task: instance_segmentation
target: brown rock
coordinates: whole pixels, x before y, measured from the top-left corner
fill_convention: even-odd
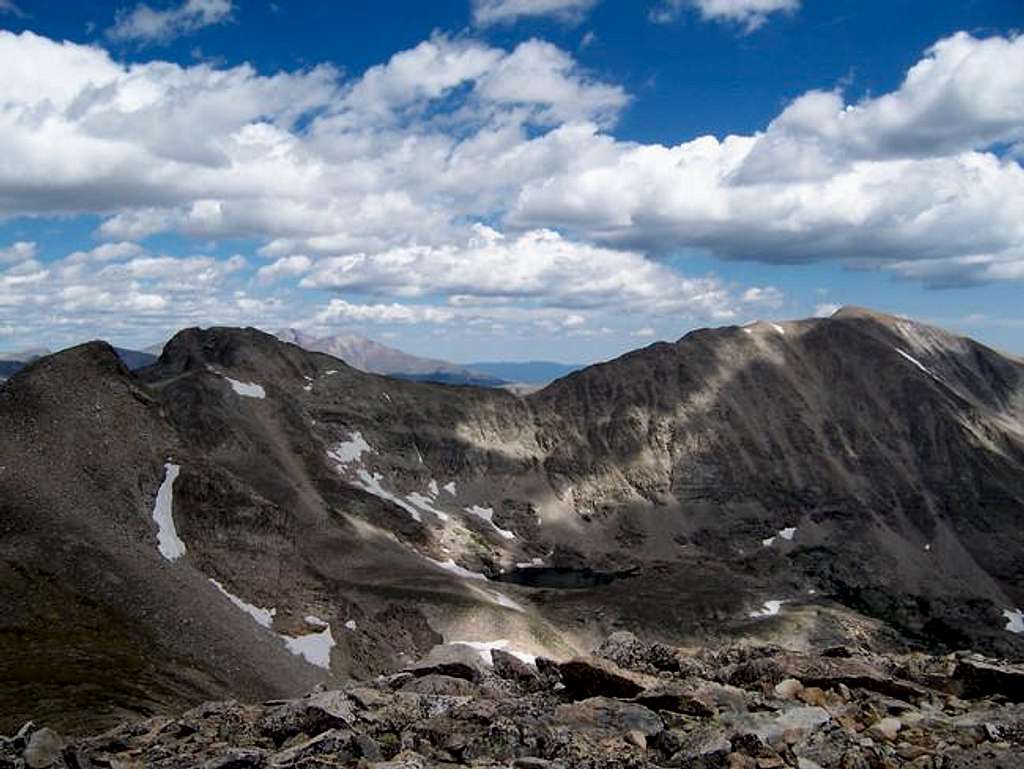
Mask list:
[[[558,665],[559,673],[569,695],[576,699],[602,696],[607,697],[630,698],[637,696],[646,688],[646,681],[638,674],[623,670],[613,663],[606,660],[591,658],[578,658]]]
[[[634,701],[654,710],[663,710],[698,717],[710,717],[716,715],[716,709],[708,697],[686,686],[676,683],[664,683],[646,689],[635,697]]]

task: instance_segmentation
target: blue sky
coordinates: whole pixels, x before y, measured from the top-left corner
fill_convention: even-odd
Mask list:
[[[850,302],[932,321],[1014,352],[1024,354],[1024,39],[1024,9],[1018,0],[921,1],[711,0],[451,0],[381,4],[230,0],[52,3],[0,0],[0,139],[9,150],[0,167],[0,350],[66,345],[99,336],[127,346],[146,346],[187,325],[297,326],[316,334],[355,332],[421,354],[458,360],[550,358],[578,363],[600,359],[701,326],[810,316]]]

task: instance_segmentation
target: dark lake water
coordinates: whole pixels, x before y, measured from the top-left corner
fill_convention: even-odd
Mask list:
[[[530,587],[570,590],[575,589],[583,589],[607,585],[617,580],[631,577],[637,573],[637,569],[632,569],[614,572],[604,572],[587,569],[578,569],[559,567],[532,567],[513,570],[493,577],[494,581],[514,584]]]

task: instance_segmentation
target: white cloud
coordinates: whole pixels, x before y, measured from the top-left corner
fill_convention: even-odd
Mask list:
[[[504,23],[512,23],[523,17],[535,17],[550,16],[567,23],[577,23],[597,4],[598,0],[473,0],[473,17],[476,24],[483,26]]]
[[[304,287],[414,297],[438,295],[526,301],[541,307],[568,309],[602,309],[614,305],[618,312],[651,314],[672,313],[684,317],[733,318],[737,302],[764,303],[758,292],[737,300],[723,283],[713,278],[690,278],[633,252],[601,248],[571,241],[550,230],[529,231],[515,238],[507,238],[492,229],[477,224],[469,240],[455,245],[398,248],[374,254],[362,253],[323,259],[301,283]]]
[[[25,262],[34,259],[37,249],[37,245],[33,242],[20,241],[4,248],[0,248],[0,264]]]
[[[909,72],[896,92],[846,105],[840,93],[813,91],[797,99],[775,119],[737,173],[738,180],[754,182],[784,178],[786,167],[793,178],[826,178],[844,170],[858,161],[942,157],[1001,144],[1011,144],[1024,139],[1024,48],[1024,37],[978,39],[961,32],[936,43]]]
[[[779,12],[793,12],[799,9],[802,0],[661,0],[660,4],[651,10],[650,19],[657,23],[669,23],[677,19],[686,6],[697,8],[703,20],[741,24],[748,33],[764,25],[770,15]]]
[[[30,344],[44,342],[52,348],[100,335],[143,345],[162,339],[186,325],[217,323],[236,325],[250,324],[258,320],[271,326],[286,319],[287,305],[279,298],[258,298],[247,293],[243,258],[219,259],[203,255],[180,257],[153,254],[132,243],[113,243],[74,253],[44,265],[33,258],[30,250],[21,254],[30,257],[0,270],[0,324],[16,329],[15,340]]]
[[[350,322],[367,323],[411,324],[416,323],[447,323],[454,317],[454,313],[444,309],[428,306],[417,306],[393,303],[389,304],[354,304],[342,299],[332,299],[315,317],[315,323],[329,326],[333,324]]]
[[[263,77],[250,67],[184,66],[159,61],[122,65],[99,48],[0,31],[0,138],[9,162],[0,163],[0,217],[89,213],[104,217],[97,234],[112,243],[43,266],[32,252],[5,249],[0,324],[22,327],[19,308],[54,308],[55,324],[120,323],[103,306],[142,307],[148,322],[261,322],[261,315],[290,321],[280,299],[261,299],[250,290],[309,303],[311,291],[340,291],[326,323],[448,322],[447,328],[533,328],[592,333],[611,327],[626,338],[636,327],[667,329],[667,319],[732,319],[781,306],[779,291],[684,274],[659,258],[688,248],[728,259],[791,263],[832,260],[938,286],[1024,280],[1024,171],[1015,157],[991,149],[1023,141],[1024,39],[953,36],[934,45],[894,92],[847,105],[840,94],[814,92],[794,100],[762,134],[687,138],[672,146],[620,141],[611,132],[629,97],[621,87],[588,74],[569,54],[546,42],[528,41],[508,51],[468,37],[435,36],[352,79],[327,66]],[[131,243],[167,231],[214,240],[238,236],[253,240],[266,263],[251,269],[211,257],[170,259]],[[78,321],[61,309],[65,287],[83,304]],[[565,321],[575,315],[585,322],[566,330]],[[193,300],[185,289],[205,287]]]
[[[193,33],[205,27],[224,23],[230,19],[233,8],[232,0],[183,0],[180,6],[162,10],[155,10],[145,3],[140,3],[130,10],[124,9],[117,12],[114,25],[106,31],[110,40],[145,43],[165,43],[177,37]]]
[[[306,255],[294,255],[276,260],[273,264],[260,268],[257,272],[257,279],[263,283],[272,283],[285,278],[300,276],[309,271],[313,264],[312,260]]]

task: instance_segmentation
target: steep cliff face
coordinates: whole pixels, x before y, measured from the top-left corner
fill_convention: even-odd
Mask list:
[[[573,374],[524,399],[496,390],[412,383],[364,373],[252,329],[187,329],[170,341],[157,363],[133,375],[106,344],[90,344],[38,361],[0,387],[0,587],[14,598],[0,628],[0,709],[13,724],[41,699],[60,713],[84,711],[101,720],[177,706],[211,696],[269,697],[300,693],[316,680],[368,676],[400,666],[442,642],[502,643],[526,652],[565,656],[622,627],[671,642],[749,636],[805,605],[835,602],[882,619],[919,642],[1021,655],[1024,643],[1006,628],[1024,595],[1024,365],[941,330],[852,308],[826,319],[703,330]]]

